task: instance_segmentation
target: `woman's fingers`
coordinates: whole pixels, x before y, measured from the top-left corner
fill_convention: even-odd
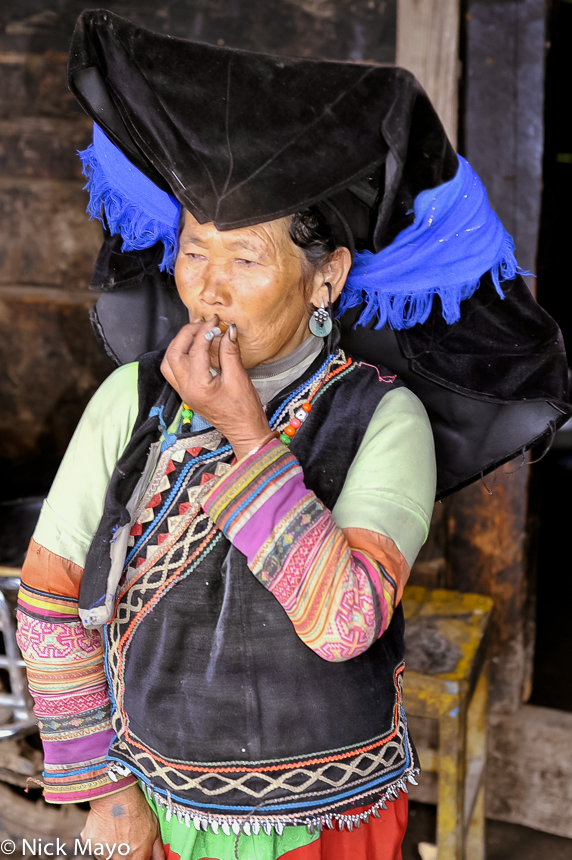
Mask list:
[[[203,319],[191,322],[182,328],[167,348],[161,368],[163,374],[169,383],[180,392],[191,379],[195,385],[199,384],[208,385],[211,381],[209,351],[210,343],[205,339],[204,334],[216,326],[218,318],[214,316],[207,320]]]
[[[204,320],[189,323],[182,327],[170,344],[166,351],[166,355],[171,363],[178,360],[180,357],[188,354],[192,346],[199,328],[204,324]]]
[[[210,372],[211,361],[209,352],[212,338],[207,340],[206,335],[218,326],[218,317],[214,314],[212,317],[202,322],[197,328],[194,339],[189,350],[189,357],[193,364],[193,370],[197,378],[208,384],[213,381]]]
[[[161,364],[161,372],[165,378],[169,383],[172,387],[176,388],[177,383],[166,354],[165,355]]]

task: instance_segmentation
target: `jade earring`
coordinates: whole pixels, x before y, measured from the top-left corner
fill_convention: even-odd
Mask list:
[[[321,337],[327,337],[332,330],[332,319],[329,311],[325,307],[324,301],[322,298],[321,307],[316,309],[315,309],[308,323],[310,331],[316,336]]]

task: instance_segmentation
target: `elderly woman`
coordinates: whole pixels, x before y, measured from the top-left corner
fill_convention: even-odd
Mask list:
[[[485,271],[515,277],[513,249],[469,166],[454,156],[426,99],[409,77],[394,70],[270,58],[165,39],[102,11],[82,14],[69,58],[73,90],[96,120],[93,146],[84,154],[92,213],[122,238],[125,253],[163,244],[162,269],[170,269],[190,319],[164,351],[152,352],[116,370],[96,393],[81,420],[42,512],[23,571],[18,632],[45,748],[45,798],[53,802],[91,801],[83,839],[128,848],[135,860],[171,855],[185,860],[247,858],[314,860],[399,858],[407,817],[406,785],[419,769],[402,708],[404,654],[401,594],[416,555],[426,537],[436,487],[432,430],[422,403],[386,368],[357,360],[340,349],[333,308],[366,303],[360,322],[389,320],[397,328],[425,321],[436,292],[451,322]],[[463,222],[463,237],[441,250],[439,280],[427,287],[427,235],[436,249]],[[249,149],[248,123],[260,124],[256,153]],[[415,123],[420,141],[403,135],[403,114]],[[245,102],[237,112],[229,95],[234,87]],[[451,289],[440,288],[451,270],[457,280]],[[210,114],[198,110],[210,93]],[[383,271],[392,273],[384,294]]]
[[[122,795],[105,796],[122,782],[102,784],[83,835],[94,842],[127,843],[138,858],[149,856],[158,832],[173,853],[190,857],[227,857],[236,837],[224,835],[225,823],[250,822],[240,844],[253,839],[257,857],[276,857],[320,838],[306,828],[285,826],[302,809],[304,821],[352,822],[375,810],[379,844],[367,856],[396,857],[406,824],[406,800],[397,787],[417,769],[401,711],[403,624],[399,601],[412,561],[426,535],[436,486],[432,435],[425,411],[415,396],[373,367],[360,367],[335,346],[329,354],[313,311],[338,298],[352,263],[348,248],[337,248],[314,266],[291,237],[296,216],[223,233],[186,212],[174,277],[191,320],[168,347],[160,369],[178,394],[179,408],[139,494],[135,492],[129,550],[117,590],[115,614],[108,628],[107,671],[120,728],[112,752],[151,787],[167,789],[167,808],[124,777]],[[26,586],[56,587],[55,567],[77,583],[82,552],[98,529],[106,484],[131,435],[138,406],[137,381],[142,365],[132,364],[115,371],[95,396],[81,421],[47,501],[24,575]],[[46,778],[56,800],[77,798],[93,762],[69,769],[50,761],[50,733],[38,700],[46,742]],[[98,632],[88,634],[75,622],[76,677],[103,660]],[[185,827],[185,799],[193,812],[219,833]],[[107,714],[99,701],[99,735],[109,745]],[[29,656],[28,620],[22,619],[19,642]],[[354,831],[350,845],[358,857],[364,836]],[[278,826],[278,834],[258,830],[257,820]],[[238,856],[251,857],[247,844]]]

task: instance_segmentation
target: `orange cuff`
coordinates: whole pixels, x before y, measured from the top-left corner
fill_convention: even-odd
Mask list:
[[[32,537],[22,570],[21,579],[23,584],[34,589],[52,594],[78,599],[83,572],[83,568],[74,563],[55,554],[39,544]]]
[[[367,529],[357,528],[344,528],[342,530],[351,549],[361,550],[365,552],[383,566],[390,575],[395,579],[396,585],[395,606],[401,599],[404,587],[410,575],[410,569],[404,557],[398,549],[393,540],[386,536]]]

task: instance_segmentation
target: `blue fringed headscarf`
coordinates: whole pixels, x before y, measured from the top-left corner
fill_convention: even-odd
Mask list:
[[[87,210],[91,218],[102,220],[103,213],[111,234],[120,234],[123,239],[122,251],[139,250],[151,247],[160,240],[164,246],[164,255],[159,266],[160,270],[173,272],[176,255],[180,205],[175,198],[161,190],[125,157],[121,151],[112,143],[98,126],[94,124],[93,143],[85,150],[78,153],[82,162],[84,175],[89,179],[85,187],[89,191],[90,199]]]
[[[357,253],[340,301],[338,317],[350,308],[365,304],[356,325],[364,325],[375,318],[377,329],[387,324],[396,329],[409,328],[428,319],[435,294],[440,297],[444,319],[451,324],[460,318],[460,302],[473,295],[483,274],[490,270],[497,291],[502,298],[501,281],[513,279],[517,273],[526,274],[516,263],[512,239],[490,207],[484,186],[465,159],[459,156],[459,167],[454,179],[435,188],[421,192],[414,201],[414,222],[399,234],[391,244],[376,254],[368,251]],[[123,250],[145,249],[161,241],[166,249],[159,268],[173,272],[176,255],[180,205],[174,197],[162,191],[127,159],[95,124],[93,144],[80,154],[90,196],[88,212],[92,218],[105,219],[112,234],[119,233],[123,239]]]
[[[514,278],[516,274],[527,274],[516,264],[513,241],[489,205],[485,188],[467,161],[458,155],[459,167],[454,179],[437,187],[421,192],[414,201],[414,222],[400,233],[391,244],[376,254],[366,251],[356,254],[350,274],[342,292],[338,315],[350,308],[366,303],[356,325],[364,325],[376,318],[376,329],[388,323],[395,329],[409,328],[428,319],[435,294],[440,297],[444,319],[450,324],[459,319],[461,301],[471,297],[479,285],[481,276],[490,270],[498,294],[504,298],[500,283]]]

